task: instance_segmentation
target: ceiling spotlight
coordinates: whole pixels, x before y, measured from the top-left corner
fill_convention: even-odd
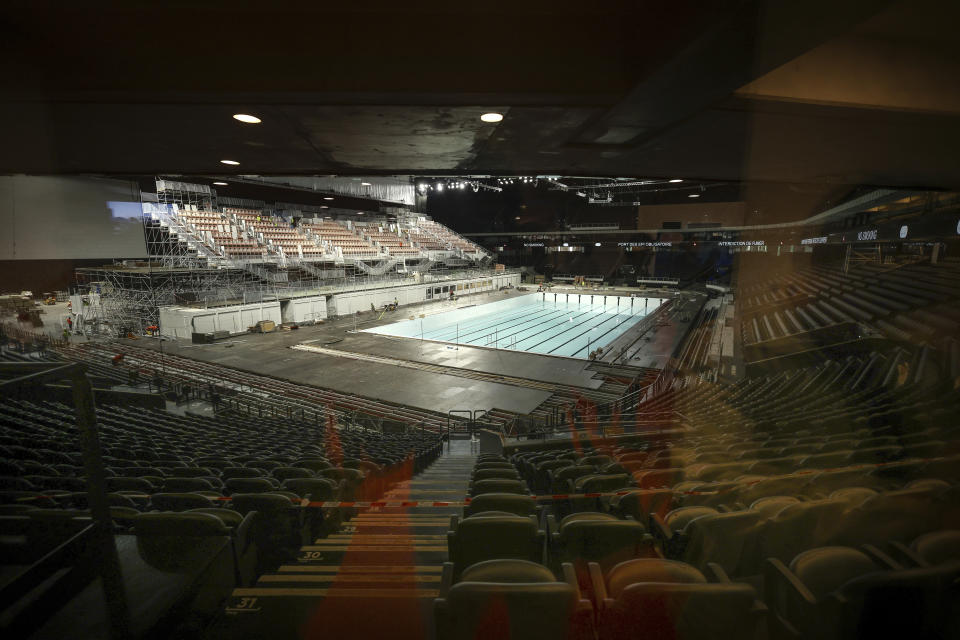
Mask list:
[[[436,186],[437,191],[443,191],[444,186],[443,183],[438,182]]]
[[[668,181],[671,183],[678,183],[683,182],[683,179],[672,179]]]
[[[232,117],[236,120],[244,123],[253,124],[257,124],[262,122],[261,119],[255,116],[247,114],[234,114]]]
[[[357,215],[364,215],[364,212],[363,211],[359,211],[358,210]]]
[[[238,161],[225,159],[220,161],[222,164],[234,166],[241,164]]]
[[[569,247],[569,243],[565,242],[563,244],[564,247]]]
[[[325,209],[330,208],[326,205],[321,205],[320,209]]]
[[[700,194],[689,194],[688,197],[691,198],[699,198],[700,196]]]
[[[462,182],[458,184],[458,188],[461,189],[465,188],[465,183],[462,183]]]
[[[371,186],[371,183],[367,182],[361,182],[361,186]]]
[[[328,196],[322,198],[326,201],[330,201],[334,200],[334,197]]]
[[[489,123],[495,123],[499,122],[503,120],[503,115],[499,113],[494,112],[490,112],[481,115],[481,121]]]
[[[600,247],[601,245],[601,243],[600,242],[596,242],[595,245],[595,247]]]
[[[217,181],[212,183],[214,184],[212,185],[219,186],[227,186],[227,182]]]

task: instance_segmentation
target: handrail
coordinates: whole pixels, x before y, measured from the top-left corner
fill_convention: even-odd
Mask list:
[[[73,389],[73,400],[76,410],[77,425],[82,447],[82,454],[87,483],[88,502],[93,521],[92,539],[109,619],[110,636],[115,639],[128,638],[130,634],[130,620],[118,555],[113,535],[113,524],[107,494],[105,470],[97,425],[92,385],[86,374],[87,366],[79,361],[62,365],[58,363],[39,372],[34,363],[27,363],[23,369],[27,374],[0,383],[0,396],[3,391],[29,385],[70,379]],[[10,363],[6,366],[17,365],[22,363]]]
[[[5,603],[1,606],[7,606],[13,603],[19,598],[24,596],[47,579],[58,570],[83,554],[84,547],[94,535],[95,525],[90,524],[50,551],[9,582],[0,588],[0,602]]]

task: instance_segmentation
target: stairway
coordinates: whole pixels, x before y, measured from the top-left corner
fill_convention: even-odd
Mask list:
[[[462,512],[462,506],[417,506],[364,507],[336,533],[302,548],[296,562],[280,566],[275,572],[262,575],[253,587],[235,589],[228,600],[224,616],[206,636],[210,638],[275,638],[279,639],[380,638],[423,640],[434,639],[433,600],[438,596],[443,563],[448,559],[446,537],[450,515]],[[469,441],[451,441],[451,449],[420,474],[391,488],[382,499],[389,502],[463,502],[476,456],[469,452]]]

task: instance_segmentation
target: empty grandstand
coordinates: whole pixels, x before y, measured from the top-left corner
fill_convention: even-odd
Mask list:
[[[138,640],[393,638],[397,640],[775,640],[960,638],[960,192],[957,4],[926,0],[839,4],[747,1],[721,6],[559,2],[477,7],[302,3],[279,7],[164,4],[80,9],[11,3],[0,10],[8,55],[0,113],[0,514],[0,630],[4,638]]]

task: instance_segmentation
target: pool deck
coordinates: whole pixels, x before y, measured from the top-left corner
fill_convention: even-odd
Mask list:
[[[195,345],[186,340],[164,341],[164,352],[316,386],[444,413],[453,410],[488,410],[496,408],[521,414],[528,414],[550,397],[551,393],[538,388],[471,378],[469,372],[476,371],[595,390],[601,383],[587,360],[546,356],[538,354],[388,337],[357,330],[405,319],[414,314],[433,314],[470,304],[481,304],[522,294],[510,291],[475,294],[456,301],[443,300],[403,307],[378,319],[379,315],[368,312],[290,331],[283,330],[268,334],[243,334],[222,342],[209,345]],[[457,368],[459,375],[419,369],[413,367],[296,350],[288,348],[301,343],[352,353],[374,355],[408,362]],[[642,344],[635,363],[645,366],[669,351],[686,329],[678,325],[674,330],[659,329],[662,340]],[[132,343],[142,347],[159,348],[159,340],[139,339]]]

